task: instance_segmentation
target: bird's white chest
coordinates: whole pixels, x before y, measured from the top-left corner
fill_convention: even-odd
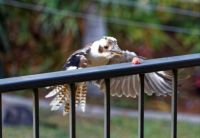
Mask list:
[[[90,62],[89,66],[95,66],[106,65],[108,62],[108,60],[103,57],[92,57],[90,58]]]
[[[93,53],[91,53],[88,55],[88,59],[89,63],[88,66],[92,67],[93,66],[99,66],[108,64],[109,61],[108,58],[105,57],[105,56]]]

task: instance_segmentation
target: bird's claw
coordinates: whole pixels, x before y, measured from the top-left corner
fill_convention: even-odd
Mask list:
[[[140,58],[136,57],[135,56],[132,60],[132,63],[135,64],[141,64],[141,62]]]

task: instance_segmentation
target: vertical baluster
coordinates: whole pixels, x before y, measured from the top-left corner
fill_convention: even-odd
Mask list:
[[[36,89],[33,89],[33,138],[39,138],[39,101],[38,92],[38,88],[34,88]]]
[[[171,102],[172,117],[171,124],[172,125],[171,128],[171,138],[177,138],[177,84],[178,82],[177,77],[178,79],[177,69],[174,69],[173,72],[173,90]]]
[[[2,124],[3,126],[2,121],[2,93],[0,93],[0,138],[4,137],[3,136],[2,129],[3,129]]]
[[[105,107],[104,116],[104,138],[110,138],[110,79],[105,79],[106,91],[104,95],[104,109]]]
[[[73,83],[71,84],[70,85],[71,90],[70,105],[70,116],[69,114],[70,120],[69,119],[70,124],[69,122],[70,128],[70,138],[76,138],[76,116],[75,101],[75,84]]]
[[[138,125],[138,138],[143,138],[144,136],[144,74],[140,74],[139,77],[140,75],[140,91],[138,97],[138,108],[139,112]]]

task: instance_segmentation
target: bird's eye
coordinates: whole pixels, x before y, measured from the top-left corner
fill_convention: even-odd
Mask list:
[[[106,49],[110,48],[108,46],[104,46],[105,50]]]

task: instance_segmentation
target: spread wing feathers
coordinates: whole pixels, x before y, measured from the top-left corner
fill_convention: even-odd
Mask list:
[[[112,78],[110,83],[111,89],[110,91],[112,96],[116,96],[120,97],[123,95],[127,97],[131,97],[135,98],[138,94],[140,90],[140,80],[139,75],[132,75],[128,76],[124,76],[120,77]],[[167,75],[162,71],[159,72],[147,73],[146,72],[144,80],[145,82],[145,93],[149,94],[147,95],[151,95],[154,93],[159,96],[162,95],[170,95],[172,92],[172,86],[171,81],[172,81],[171,77]],[[123,56],[111,59],[110,63],[108,64],[113,64],[125,62],[131,62],[132,59],[137,56],[134,52],[125,51],[121,51],[123,52]],[[96,81],[97,85],[98,86],[99,86],[102,91],[105,91],[105,85],[103,80]],[[144,60],[144,58],[141,58],[141,60]]]
[[[63,109],[63,115],[67,115],[65,114],[69,113],[70,107],[70,95],[71,91],[69,85],[67,84],[62,84],[64,85],[51,86],[54,88],[44,97],[47,98],[54,97],[54,99],[50,102],[51,110],[53,111],[57,110],[61,108]]]
[[[70,95],[71,91],[69,85],[67,84],[63,84],[65,85],[59,85],[57,86],[45,96],[47,98],[55,96],[53,100],[50,103],[51,109],[52,111],[57,110],[61,108],[63,108],[63,115],[65,115],[69,113],[70,109]],[[87,82],[76,83],[75,100],[76,106],[80,105],[81,110],[84,112],[85,110],[86,101],[87,87]]]
[[[65,84],[63,85],[54,86],[56,87],[45,96],[47,98],[55,96],[55,98],[51,101],[50,106],[51,106],[51,110],[57,110],[63,106],[64,104],[64,112],[67,111],[69,111],[70,94],[70,91],[71,93],[69,86],[70,85]],[[67,105],[69,106],[66,106]]]
[[[139,75],[129,75],[131,76],[127,76],[112,78],[110,81],[110,92],[112,96],[116,96],[120,97],[124,96],[129,97],[136,98],[136,97],[140,91],[140,80]],[[172,91],[172,87],[171,82],[170,80],[166,80],[166,78],[158,75],[159,71],[158,73],[149,73],[145,74],[145,79],[144,77],[145,85],[145,93],[149,95],[152,95],[154,92],[157,96],[161,96],[171,95]],[[101,80],[96,82],[102,91],[105,91],[105,85],[103,80]]]
[[[59,108],[63,108],[63,115],[69,113],[70,107],[70,95],[71,91],[69,85],[65,84],[64,85],[52,86],[49,87],[54,89],[51,91],[45,96],[47,98],[56,96],[55,97],[51,102],[50,105],[51,106],[51,110],[58,110]],[[85,56],[90,49],[90,45],[88,45],[88,46],[84,48],[73,53],[67,60],[64,66],[65,71],[69,70],[73,70],[83,68],[87,66],[87,61]],[[80,103],[80,106],[82,111],[85,111],[86,98],[87,88],[87,84],[86,82],[82,82],[80,83],[76,83],[76,90],[75,92],[76,94],[75,101],[77,107]]]

